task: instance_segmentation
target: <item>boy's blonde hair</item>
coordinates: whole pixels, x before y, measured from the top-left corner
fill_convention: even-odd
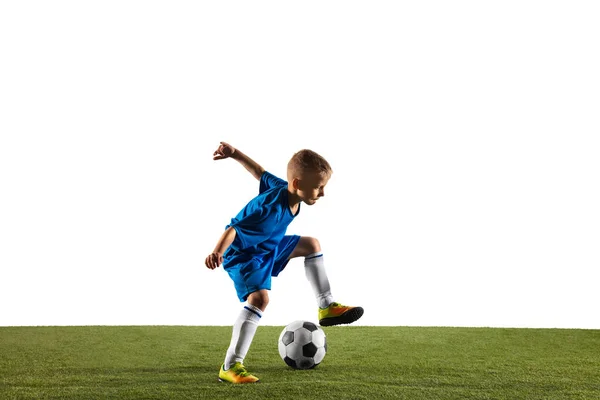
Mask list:
[[[330,177],[333,171],[327,160],[317,153],[308,149],[304,149],[295,153],[290,160],[288,164],[288,180],[291,180],[295,178],[300,177],[307,172],[313,172],[325,175]]]

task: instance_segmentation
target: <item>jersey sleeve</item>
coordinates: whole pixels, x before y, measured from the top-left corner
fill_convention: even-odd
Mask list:
[[[274,226],[275,210],[264,207],[262,207],[255,210],[250,214],[246,215],[243,219],[237,220],[232,220],[231,224],[227,225],[233,227],[236,231],[236,237],[232,244],[239,250],[243,250],[247,248],[255,246],[269,239],[274,230]]]
[[[262,175],[260,181],[259,193],[263,193],[265,191],[274,187],[282,186],[286,186],[288,185],[287,181],[277,177],[269,172],[265,171]]]

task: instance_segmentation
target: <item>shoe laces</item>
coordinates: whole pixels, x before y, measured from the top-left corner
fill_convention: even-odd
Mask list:
[[[233,369],[235,373],[239,375],[240,376],[245,377],[249,375],[249,374],[243,365],[239,365],[239,366]]]

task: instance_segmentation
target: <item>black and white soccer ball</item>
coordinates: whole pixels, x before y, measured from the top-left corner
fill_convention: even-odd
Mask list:
[[[327,345],[325,332],[317,325],[309,321],[297,320],[287,325],[280,334],[278,345],[279,353],[284,362],[289,366],[296,369],[310,369],[315,367],[323,361],[327,351]]]

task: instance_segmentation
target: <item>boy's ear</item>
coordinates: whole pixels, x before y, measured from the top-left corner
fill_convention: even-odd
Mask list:
[[[298,190],[299,188],[299,180],[298,178],[294,178],[292,181],[292,185],[295,190]]]

